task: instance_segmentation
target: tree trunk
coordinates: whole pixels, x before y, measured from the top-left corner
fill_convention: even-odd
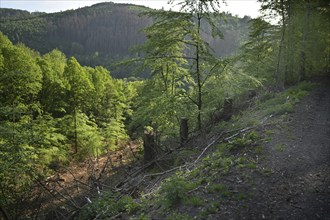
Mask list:
[[[197,42],[196,47],[196,70],[197,78],[198,96],[197,102],[198,112],[197,121],[198,129],[201,130],[202,118],[201,120],[202,102],[202,85],[201,78],[200,63],[200,47],[199,42]],[[200,35],[201,23],[201,17],[198,13],[198,31],[198,35]]]
[[[188,119],[186,118],[181,118],[180,129],[180,145],[181,147],[187,142],[188,138]]]
[[[286,63],[284,71],[284,84],[287,85],[291,83],[293,83],[292,75],[293,71],[293,62],[294,60],[292,59],[293,53],[293,43],[292,38],[294,34],[292,22],[293,16],[294,18],[292,7],[293,7],[291,3],[289,1],[288,6],[288,15],[286,20],[288,28],[286,35],[287,35],[286,47],[286,51],[285,56]]]
[[[282,52],[284,45],[284,40],[286,28],[285,22],[284,5],[283,0],[280,0],[281,13],[282,21],[282,30],[281,37],[278,54],[276,69],[276,72],[274,77],[276,82],[276,86],[281,87],[279,88],[283,89],[283,82],[281,82],[280,72],[281,60]]]
[[[153,131],[145,131],[144,134],[144,163],[146,164],[152,161],[156,156],[156,150],[155,135]]]
[[[307,0],[306,3],[306,10],[305,21],[306,27],[305,25],[302,41],[302,43],[300,55],[300,68],[299,73],[300,81],[305,80],[306,76],[306,64],[305,66],[306,60],[306,55],[305,50],[307,38],[307,34],[309,30],[310,9],[310,0]]]
[[[77,129],[77,115],[76,108],[74,108],[74,153],[76,154],[78,151],[78,144]]]
[[[233,99],[229,98],[226,98],[224,101],[224,120],[226,121],[230,119],[233,113]]]

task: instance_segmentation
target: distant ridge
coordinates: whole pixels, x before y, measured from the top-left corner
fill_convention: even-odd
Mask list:
[[[0,31],[7,35],[12,42],[16,43],[21,42],[43,54],[48,52],[56,48],[62,51],[68,56],[75,56],[83,65],[94,66],[101,65],[106,67],[111,70],[114,62],[122,59],[131,57],[130,48],[144,42],[145,37],[141,30],[152,23],[152,19],[144,16],[138,16],[141,12],[152,9],[146,7],[129,4],[118,4],[111,2],[105,2],[77,9],[54,13],[35,12],[31,13],[27,11],[21,10],[0,8]],[[227,22],[218,22],[224,33],[224,40],[214,39],[210,36],[205,36],[218,55],[225,56],[234,53],[244,39],[247,35],[249,16],[241,19],[227,14]],[[129,72],[113,72],[113,76],[121,78],[129,76]]]

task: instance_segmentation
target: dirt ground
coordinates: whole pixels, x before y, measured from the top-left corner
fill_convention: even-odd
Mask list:
[[[253,181],[249,181],[249,184],[245,186],[252,195],[250,199],[230,205],[222,211],[228,211],[227,214],[221,214],[211,217],[226,219],[297,219],[301,220],[320,219],[330,219],[330,80],[329,76],[321,82],[307,97],[296,106],[295,112],[288,115],[286,120],[287,124],[276,129],[271,141],[264,145],[264,158],[258,163],[258,169],[266,171],[259,174],[254,173]]]

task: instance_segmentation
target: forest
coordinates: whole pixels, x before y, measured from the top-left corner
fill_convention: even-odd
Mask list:
[[[274,102],[284,102],[262,113],[260,117],[292,112],[293,106],[303,96],[310,86],[307,81],[314,78],[329,75],[330,53],[330,7],[325,0],[261,0],[263,17],[238,19],[222,13],[222,0],[189,1],[170,1],[181,6],[181,11],[152,10],[131,5],[107,3],[55,14],[37,13],[1,9],[0,34],[0,219],[35,218],[40,219],[151,219],[147,212],[157,210],[158,203],[164,210],[152,216],[165,219],[171,209],[187,199],[186,195],[199,189],[206,180],[188,182],[185,178],[190,175],[197,177],[207,162],[212,172],[214,165],[226,167],[233,163],[219,156],[201,159],[208,147],[189,165],[182,157],[180,149],[193,145],[189,141],[204,137],[213,144],[220,139],[208,139],[208,134],[220,129],[222,134],[238,128],[229,120],[239,119],[240,113],[251,106],[252,100],[261,108],[272,103],[268,99],[274,98]],[[148,186],[126,190],[124,180],[142,172],[141,181],[174,171],[182,172],[164,180],[154,194],[142,197]],[[78,194],[64,187],[60,172],[83,163],[85,176],[79,179],[72,174]],[[230,154],[234,154],[232,147],[255,143],[259,134],[253,131],[231,142]],[[154,163],[165,155],[172,157],[169,165]],[[172,215],[167,219],[190,219],[189,213]],[[258,118],[246,125],[248,131],[264,119]],[[281,96],[276,95],[297,84],[299,89],[293,89]],[[199,204],[197,197],[192,197],[188,204],[195,206]],[[123,151],[129,147],[133,156],[127,159]],[[109,23],[118,30],[103,31],[98,28],[110,28]],[[121,166],[114,166],[114,155],[120,160]],[[225,194],[220,185],[211,190]],[[188,175],[183,174],[182,167],[191,169]],[[49,197],[42,196],[47,193],[55,198],[51,204]],[[93,58],[103,53],[102,62]],[[148,73],[146,78],[137,77],[140,73]],[[75,34],[64,29],[80,30]],[[120,14],[125,16],[124,20],[117,18]],[[122,75],[122,69],[131,73]],[[277,23],[269,22],[276,17]],[[234,133],[228,140],[238,136]],[[246,161],[242,155],[239,160]],[[107,183],[111,178],[114,183]]]
[[[146,39],[145,35],[141,30],[152,23],[152,19],[148,16],[142,16],[141,13],[148,9],[144,7],[125,4],[116,4],[109,2],[105,2],[88,7],[62,12],[48,14],[39,12],[30,13],[26,11],[2,8],[0,8],[0,30],[14,43],[22,42],[27,46],[44,54],[57,47],[61,51],[68,57],[74,56],[81,64],[94,67],[100,65],[105,67],[112,72],[114,77],[119,78],[126,78],[131,77],[131,70],[127,70],[123,68],[115,68],[114,63],[133,56],[137,54],[131,51],[132,47],[142,44]],[[208,32],[203,34],[217,54],[222,56],[231,54],[238,48],[239,42],[247,37],[248,22],[249,18],[238,18],[229,14],[225,14],[226,22],[220,19],[217,21],[219,26],[223,29],[224,39],[213,38]],[[143,77],[148,76],[147,72],[140,73],[136,76]]]

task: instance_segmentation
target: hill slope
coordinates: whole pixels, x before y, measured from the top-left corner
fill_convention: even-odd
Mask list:
[[[62,51],[68,56],[75,56],[82,65],[92,66],[101,65],[110,68],[114,60],[119,60],[131,56],[130,52],[130,48],[144,42],[145,37],[141,30],[151,24],[152,20],[147,17],[139,16],[139,13],[150,9],[145,7],[126,4],[117,4],[109,2],[97,4],[88,7],[56,13],[31,13],[24,11],[4,8],[0,9],[0,31],[7,35],[13,43],[22,42],[28,46],[42,53],[46,53],[56,48]],[[219,21],[219,24],[224,33],[224,40],[217,39],[213,39],[206,34],[206,37],[217,54],[223,56],[231,54],[237,49],[242,41],[247,35],[248,24],[249,18],[239,19],[227,14],[227,22]],[[129,73],[114,73],[113,75],[119,77],[125,77]]]
[[[188,144],[195,150],[199,148],[200,152],[189,158],[193,154],[185,152],[181,157],[186,163],[177,168],[178,172],[162,183],[159,189],[147,190],[147,192],[157,192],[153,196],[147,195],[148,202],[137,216],[153,219],[315,219],[330,219],[330,176],[330,138],[330,77],[317,80],[317,88],[312,89],[311,84],[304,83],[289,89],[285,93],[278,94],[271,99],[264,101],[260,98],[261,103],[243,112],[242,116],[236,117],[227,124],[219,125],[208,135],[191,140]],[[241,129],[229,129],[230,126],[241,126]],[[159,172],[164,176],[168,172]],[[309,89],[313,90],[307,95]],[[157,174],[152,176],[156,179]]]
[[[65,182],[54,181],[46,183],[40,193],[48,190],[47,196],[34,197],[30,206],[30,216],[36,215],[41,216],[40,210],[47,211],[48,219],[59,219],[59,215],[68,218],[93,219],[251,219],[330,219],[330,214],[328,209],[330,202],[330,148],[329,144],[330,128],[330,91],[328,86],[330,78],[324,78],[316,83],[304,82],[281,93],[262,95],[254,100],[255,104],[238,114],[229,121],[213,126],[209,132],[205,131],[192,137],[184,147],[175,148],[175,144],[169,145],[172,149],[155,159],[154,165],[144,164],[137,152],[127,145],[123,151],[96,161],[90,161],[81,167],[73,165],[58,175],[66,178]],[[49,209],[36,209],[32,211],[34,205]],[[133,153],[134,158],[129,159],[125,156]],[[97,176],[94,180],[86,177]],[[123,156],[118,159],[119,154]],[[59,202],[64,206],[59,206]]]

